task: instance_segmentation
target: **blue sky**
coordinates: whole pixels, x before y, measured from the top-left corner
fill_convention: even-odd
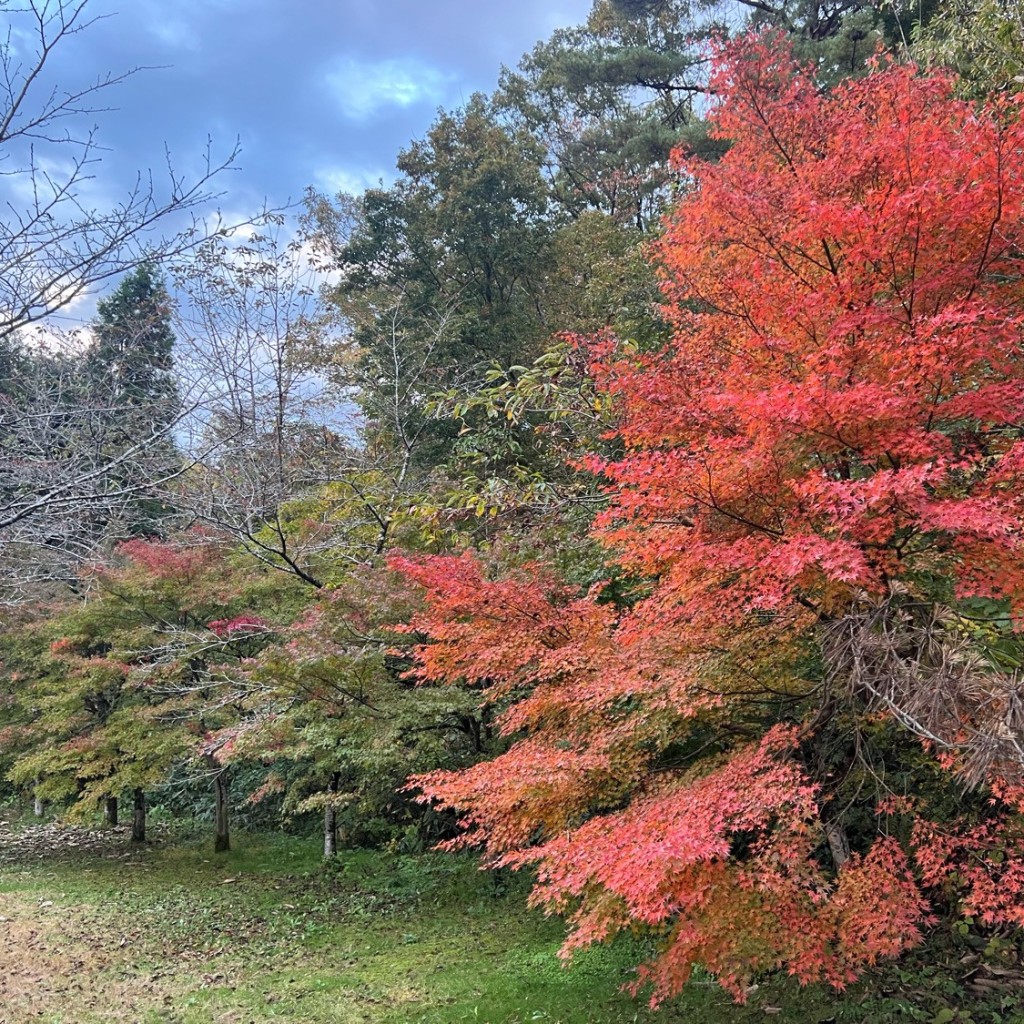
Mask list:
[[[94,0],[87,9],[105,17],[58,51],[50,76],[64,84],[137,65],[150,67],[106,95],[117,109],[95,115],[106,152],[97,176],[98,192],[116,192],[117,183],[131,181],[136,170],[163,166],[165,143],[177,169],[196,167],[209,135],[217,152],[229,151],[238,136],[243,150],[236,169],[220,185],[230,193],[220,202],[231,213],[254,207],[265,195],[273,205],[299,198],[306,186],[357,191],[392,173],[396,151],[425,132],[439,106],[455,107],[477,90],[493,90],[501,64],[514,65],[522,54],[557,27],[584,21],[591,0],[518,0],[514,3],[483,3],[467,0]]]

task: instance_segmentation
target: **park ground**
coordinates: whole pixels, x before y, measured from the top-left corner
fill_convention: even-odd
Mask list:
[[[557,957],[563,925],[525,907],[526,881],[480,872],[470,859],[438,854],[345,853],[324,869],[313,840],[282,835],[238,838],[234,851],[215,857],[206,842],[166,830],[142,848],[131,849],[124,831],[4,822],[0,814],[0,1023],[261,1024],[277,1020],[306,1024],[615,1024],[746,1024],[776,1020],[797,1024],[922,1021],[940,1024],[1021,1024],[1014,994],[1000,991],[981,999],[957,982],[954,972],[921,958],[841,997],[822,989],[800,989],[788,979],[767,980],[738,1008],[707,978],[696,978],[681,999],[655,1012],[622,991],[644,949],[629,943],[585,952],[567,969]]]

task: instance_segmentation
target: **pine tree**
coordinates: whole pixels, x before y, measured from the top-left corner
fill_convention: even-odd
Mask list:
[[[179,404],[176,386],[172,375],[174,335],[171,325],[169,297],[165,285],[152,264],[143,264],[125,278],[111,296],[97,304],[98,317],[94,327],[95,341],[87,357],[90,378],[95,385],[104,389],[121,411],[127,408],[145,409],[154,427],[170,425],[177,415]]]
[[[172,474],[179,457],[171,433],[181,413],[181,403],[173,371],[174,334],[171,326],[169,294],[154,265],[144,263],[124,278],[112,295],[98,304],[93,343],[85,358],[85,376],[89,402],[95,411],[92,427],[97,441],[116,465],[110,474],[112,487],[134,491],[125,510],[122,531],[135,536],[160,533],[159,521],[171,511],[149,485]],[[153,442],[118,465],[120,455],[136,448],[149,437]]]

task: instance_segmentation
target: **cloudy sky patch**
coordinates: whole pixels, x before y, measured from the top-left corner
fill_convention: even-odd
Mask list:
[[[149,25],[150,30],[158,40],[171,50],[198,50],[200,46],[200,39],[194,28],[184,21],[179,19],[165,17],[152,20]]]
[[[513,5],[482,5],[472,0],[207,0],[88,0],[87,12],[98,20],[56,50],[38,89],[68,90],[135,66],[145,69],[96,99],[100,112],[68,126],[75,132],[99,124],[103,163],[90,168],[113,195],[133,182],[136,171],[152,169],[161,177],[166,144],[179,168],[188,169],[201,155],[210,135],[215,153],[229,151],[238,137],[242,152],[236,168],[219,182],[232,206],[240,194],[266,196],[272,204],[298,199],[309,184],[324,185],[324,172],[339,168],[351,176],[342,187],[375,185],[379,179],[392,180],[397,153],[425,135],[439,108],[461,106],[474,92],[494,90],[501,64],[513,65],[554,27],[584,21],[592,0],[521,0]],[[7,13],[0,2],[0,32],[25,32],[29,20]]]
[[[345,193],[357,196],[369,188],[377,188],[383,182],[386,187],[394,180],[394,173],[379,168],[373,170],[340,166],[328,166],[317,169],[313,184],[329,194]]]
[[[367,60],[348,55],[339,60],[325,76],[325,82],[343,115],[352,120],[363,121],[390,107],[404,109],[424,104],[433,109],[446,100],[448,92],[457,79],[454,74],[429,65],[417,58],[399,57],[380,60]]]
[[[512,65],[555,27],[583,22],[593,0],[519,0],[514,4],[481,4],[476,0],[139,0],[87,0],[86,14],[96,19],[88,28],[57,46],[33,91],[33,104],[55,89],[58,96],[138,66],[144,70],[94,97],[96,112],[61,122],[73,136],[84,137],[97,124],[99,149],[78,194],[84,205],[110,209],[152,172],[159,194],[167,188],[166,152],[170,152],[175,174],[192,183],[202,174],[208,139],[216,164],[239,141],[241,152],[235,164],[209,184],[216,197],[205,212],[283,207],[300,200],[307,187],[356,193],[394,180],[396,155],[427,132],[439,108],[461,106],[475,91],[492,92],[502,64]],[[21,6],[0,2],[0,40],[12,31],[13,59],[30,60],[38,43],[30,33],[31,20],[16,13]],[[0,205],[24,210],[31,199],[31,183],[0,174]],[[71,146],[38,147],[35,158],[58,170],[75,154]],[[20,163],[8,147],[5,172]],[[182,224],[163,225],[173,233]]]

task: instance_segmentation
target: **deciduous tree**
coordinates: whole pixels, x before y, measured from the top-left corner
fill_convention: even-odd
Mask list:
[[[691,160],[679,166],[689,192],[670,214],[658,255],[672,342],[649,354],[611,340],[581,341],[599,394],[614,403],[620,456],[589,461],[608,480],[610,504],[596,526],[622,576],[583,595],[537,566],[497,579],[472,556],[394,562],[424,588],[426,604],[409,628],[430,638],[417,648],[418,672],[428,681],[467,680],[485,687],[512,747],[497,759],[460,773],[432,773],[418,779],[426,797],[463,813],[466,843],[482,845],[492,863],[537,866],[536,902],[571,917],[568,949],[644,926],[661,936],[660,953],[640,973],[657,1000],[677,992],[700,962],[739,998],[754,971],[782,967],[805,982],[821,979],[841,987],[867,966],[914,945],[944,896],[934,888],[944,867],[960,863],[966,846],[997,843],[1014,865],[1024,732],[1016,681],[1023,571],[1020,407],[1024,384],[1019,255],[1024,238],[1024,133],[1018,101],[996,100],[984,109],[955,99],[951,80],[888,64],[827,94],[770,35],[725,46],[714,72],[713,134],[732,146],[718,164]],[[889,789],[896,778],[924,794],[915,810],[923,822],[942,820],[948,839],[931,847],[926,823],[902,846],[887,834],[902,793]],[[993,897],[993,873],[974,871],[963,903],[995,923],[1015,921],[1006,901]],[[987,791],[956,804],[954,773]],[[997,873],[1011,886],[1017,867]]]
[[[218,218],[202,219],[218,173],[234,161],[234,150],[216,158],[208,145],[201,172],[190,178],[168,165],[163,176],[144,171],[110,207],[97,207],[84,197],[88,181],[97,175],[103,149],[94,120],[108,105],[108,95],[138,70],[114,71],[88,82],[61,82],[53,77],[57,57],[94,23],[97,16],[89,0],[30,0],[1,5],[5,28],[0,42],[0,159],[3,163],[4,216],[0,225],[0,338],[9,352],[24,344],[27,328],[41,330],[46,350],[60,350],[62,338],[48,318],[75,300],[138,267],[191,251],[202,239],[218,235],[224,226]],[[37,379],[15,396],[5,394],[0,409],[0,554],[13,566],[8,576],[18,581],[67,576],[67,565],[48,566],[55,552],[87,554],[88,540],[66,526],[78,516],[90,522],[119,516],[139,486],[147,491],[167,477],[142,456],[165,441],[166,416],[134,435],[129,445],[108,450],[92,442],[100,418],[110,421],[109,397],[82,396],[81,375],[67,373],[70,359],[37,359]],[[46,566],[38,572],[31,568],[33,558]]]
[[[197,216],[213,194],[211,189],[215,175],[234,161],[233,151],[221,160],[208,155],[204,171],[197,178],[185,178],[168,165],[163,188],[151,174],[142,174],[121,200],[107,210],[88,207],[80,201],[83,184],[93,175],[102,150],[92,118],[106,106],[106,92],[130,78],[138,69],[111,72],[97,80],[81,83],[56,83],[50,75],[55,56],[96,21],[89,0],[32,0],[24,4],[4,4],[8,27],[0,47],[0,149],[9,161],[6,181],[17,180],[20,193],[31,197],[27,203],[12,202],[6,209],[0,233],[0,337],[5,337],[59,310],[88,289],[132,270],[144,260],[191,249],[207,230],[200,221],[176,225],[163,239],[157,232],[176,215]]]
[[[39,794],[84,813],[129,791],[134,795],[133,835],[140,840],[145,836],[145,793],[160,789],[173,769],[183,766],[193,777],[208,778],[214,787],[219,849],[227,849],[227,778],[229,758],[225,746],[267,709],[263,689],[247,678],[240,666],[274,638],[270,620],[290,617],[301,602],[268,571],[231,558],[229,547],[211,536],[196,534],[170,542],[134,540],[121,545],[114,564],[93,570],[84,597],[28,624],[4,642],[15,651],[44,642],[37,665],[7,678],[23,721],[20,753],[11,776],[23,785],[37,780]],[[257,603],[266,619],[249,611]]]

